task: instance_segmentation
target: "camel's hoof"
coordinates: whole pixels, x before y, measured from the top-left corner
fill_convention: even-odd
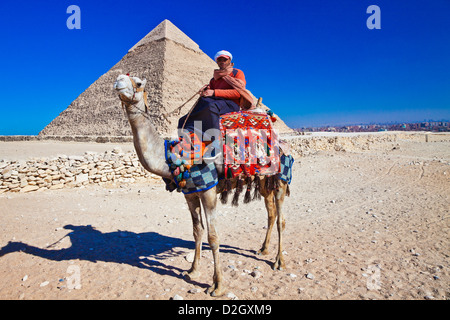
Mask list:
[[[269,253],[267,249],[260,249],[257,253],[257,255],[268,255],[268,253]]]
[[[186,278],[188,280],[195,280],[199,278],[200,274],[200,272],[196,271],[184,271],[183,273],[182,271],[182,276]]]
[[[272,267],[273,270],[278,270],[282,271],[286,269],[284,261],[281,259],[276,259]]]
[[[276,263],[274,263],[274,265],[272,267],[273,270],[277,270],[281,271],[285,270],[285,268]]]
[[[224,295],[226,290],[225,289],[224,287],[220,286],[219,286],[215,283],[206,290],[207,294],[209,294],[213,297],[220,297]]]

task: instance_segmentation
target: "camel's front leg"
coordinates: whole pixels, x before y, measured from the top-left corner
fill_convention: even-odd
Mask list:
[[[186,276],[188,279],[193,280],[197,279],[200,275],[199,268],[200,254],[201,256],[202,238],[204,227],[201,218],[201,210],[200,199],[195,195],[186,195],[186,200],[188,204],[192,219],[193,223],[193,233],[195,241],[195,250],[194,259],[190,270],[183,272],[183,276]]]
[[[225,294],[225,288],[223,284],[223,277],[219,255],[219,238],[215,227],[216,225],[216,212],[217,196],[215,188],[213,188],[201,194],[201,199],[205,213],[207,225],[208,235],[208,241],[211,248],[213,254],[214,264],[214,268],[213,285],[209,288],[207,292],[214,296],[218,297]]]

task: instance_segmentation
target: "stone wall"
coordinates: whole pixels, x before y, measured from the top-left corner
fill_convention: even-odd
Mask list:
[[[105,136],[73,135],[69,136],[61,135],[13,135],[9,136],[0,136],[0,142],[28,141],[46,141],[46,140],[67,142],[71,141],[76,142],[90,142],[105,143],[109,142],[114,143],[118,143],[133,142],[133,136]]]
[[[100,184],[113,183],[132,183],[139,180],[144,181],[147,179],[160,179],[159,177],[149,173],[143,168],[134,152],[124,153],[118,147],[113,150],[102,153],[86,152],[85,156],[75,156],[59,155],[53,158],[40,158],[23,161],[10,161],[0,160],[0,193],[11,192],[25,192],[49,190],[78,187],[84,185],[96,183]]]
[[[291,153],[298,156],[307,156],[315,153],[319,151],[341,151],[346,152],[370,150],[376,148],[386,149],[391,149],[396,146],[399,140],[405,140],[421,142],[425,142],[428,134],[422,133],[394,132],[389,133],[379,133],[347,134],[324,136],[310,136],[306,135],[288,138],[282,136],[281,138],[285,140],[289,144]]]

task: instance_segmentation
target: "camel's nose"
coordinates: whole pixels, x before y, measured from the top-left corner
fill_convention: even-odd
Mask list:
[[[114,89],[117,90],[121,90],[125,88],[126,88],[126,83],[125,85],[124,81],[117,80],[114,84]]]

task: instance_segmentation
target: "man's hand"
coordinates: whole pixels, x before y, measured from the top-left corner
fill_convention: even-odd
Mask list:
[[[214,90],[209,89],[207,89],[205,90],[201,93],[202,98],[203,97],[215,96],[214,95]]]
[[[205,85],[199,90],[198,94],[202,95],[205,90],[209,89],[209,85],[207,85],[209,84]]]

